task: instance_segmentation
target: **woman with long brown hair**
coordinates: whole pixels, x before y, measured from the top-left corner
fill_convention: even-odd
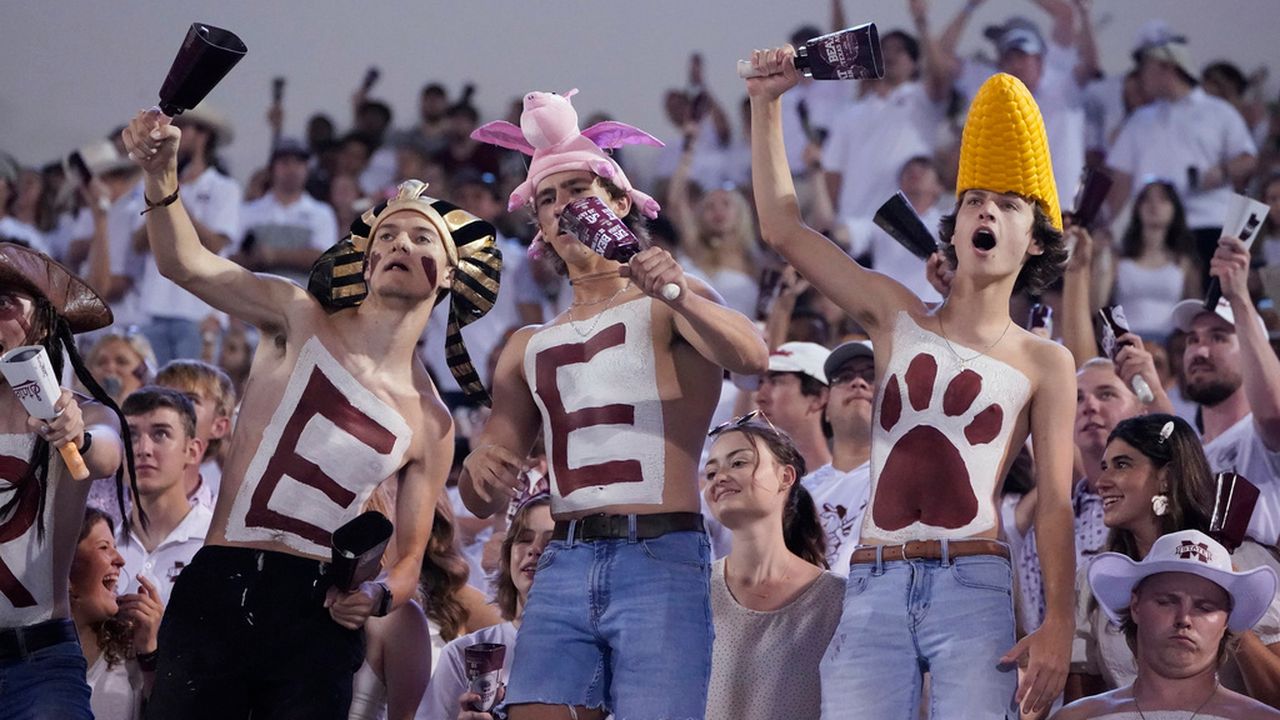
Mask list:
[[[755,412],[711,431],[713,439],[705,467],[704,497],[714,517],[733,534],[732,552],[712,565],[711,606],[716,631],[706,717],[715,720],[763,720],[779,717],[819,717],[821,698],[818,665],[839,622],[845,586],[843,578],[826,570],[825,535],[812,499],[799,482],[806,472],[805,460],[787,434],[754,420]]]

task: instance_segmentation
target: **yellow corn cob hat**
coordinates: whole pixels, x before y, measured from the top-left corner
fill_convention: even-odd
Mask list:
[[[1057,230],[1062,230],[1062,219],[1043,119],[1035,100],[1022,82],[1009,74],[997,73],[984,82],[972,102],[962,137],[957,184],[957,198],[970,189],[981,189],[1002,193],[1015,193],[1037,200]]]

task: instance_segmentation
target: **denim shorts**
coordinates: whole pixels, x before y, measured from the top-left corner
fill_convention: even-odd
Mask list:
[[[78,641],[65,641],[33,652],[21,658],[0,662],[0,720],[90,720],[93,716],[90,707],[90,691],[86,679],[86,663]]]
[[[704,717],[714,637],[710,606],[710,544],[705,532],[674,532],[649,540],[608,539],[552,541],[542,554],[518,636],[506,699],[507,706],[529,703],[608,709],[617,720],[699,720]]]
[[[919,559],[853,564],[848,578],[842,618],[820,665],[822,692],[822,719],[846,718],[854,707],[859,717],[893,720],[912,720],[919,716],[922,671],[931,673],[929,718],[1018,718],[1014,702],[1017,679],[1016,667],[997,665],[1000,658],[1015,645],[1011,566],[1007,559],[993,555],[973,555],[944,561]]]

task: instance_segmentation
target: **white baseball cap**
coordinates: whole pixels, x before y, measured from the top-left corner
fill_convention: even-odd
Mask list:
[[[817,380],[824,385],[829,384],[823,366],[831,352],[825,346],[810,342],[786,342],[770,353],[767,372],[790,372],[804,374]],[[731,377],[733,384],[743,390],[754,390],[759,387],[760,376],[741,375],[734,373]]]
[[[1165,535],[1156,540],[1146,558],[1139,562],[1119,553],[1110,552],[1097,555],[1088,568],[1088,579],[1094,595],[1109,618],[1118,625],[1129,608],[1132,591],[1141,580],[1154,574],[1176,572],[1193,574],[1219,585],[1231,596],[1233,606],[1228,619],[1228,628],[1234,632],[1242,632],[1252,628],[1266,613],[1276,593],[1278,576],[1270,567],[1264,566],[1241,572],[1234,572],[1230,555],[1221,544],[1198,530],[1186,530]]]
[[[1213,311],[1205,310],[1203,301],[1196,299],[1185,299],[1175,305],[1171,314],[1171,319],[1175,328],[1182,332],[1189,332],[1195,319],[1202,313],[1212,312],[1235,327],[1236,323],[1233,311],[1229,302],[1225,297],[1221,297]],[[1266,330],[1265,323],[1259,315],[1258,320],[1261,327]]]

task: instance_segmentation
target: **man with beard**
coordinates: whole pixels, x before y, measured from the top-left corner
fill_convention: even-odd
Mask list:
[[[1206,458],[1214,472],[1233,471],[1252,481],[1262,492],[1249,527],[1250,537],[1269,546],[1280,540],[1280,363],[1269,343],[1265,325],[1251,301],[1246,284],[1251,255],[1239,239],[1223,237],[1211,262],[1210,274],[1221,281],[1222,297],[1214,311],[1206,311],[1199,300],[1185,300],[1175,306],[1172,316],[1173,325],[1188,336],[1183,358],[1186,397],[1200,404]]]

